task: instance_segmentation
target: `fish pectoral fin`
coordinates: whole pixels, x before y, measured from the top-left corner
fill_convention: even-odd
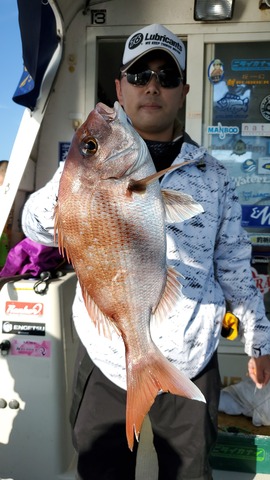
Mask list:
[[[55,243],[58,236],[58,245],[59,251],[63,256],[63,249],[64,251],[63,245],[60,245],[59,230],[59,222],[60,224],[59,217],[59,208],[58,203],[57,203],[54,208],[54,239]]]
[[[181,296],[181,284],[177,277],[181,276],[181,274],[175,270],[171,265],[167,269],[167,278],[164,291],[159,303],[153,313],[152,321],[152,325],[160,325],[163,321],[167,319],[169,314],[173,309]]]
[[[165,207],[165,221],[169,223],[181,222],[190,218],[200,213],[204,212],[203,208],[199,203],[194,200],[192,196],[184,193],[169,189],[162,189],[161,191]]]
[[[58,249],[60,254],[70,263],[71,263],[71,258],[68,249],[65,248],[64,240],[64,236],[61,229],[61,224],[59,216],[59,211],[58,202],[55,206],[54,211],[54,242],[58,244]]]
[[[113,331],[120,335],[120,332],[116,326],[111,320],[111,319],[102,312],[95,302],[89,295],[87,291],[82,287],[82,293],[86,308],[91,319],[98,330],[99,334],[111,340]]]
[[[195,400],[205,402],[205,397],[196,385],[185,375],[164,357],[160,351],[156,347],[146,355],[142,355],[140,363],[136,362],[132,362],[132,359],[127,358],[127,393],[126,416],[126,435],[129,449],[133,451],[134,439],[134,433],[137,440],[138,440],[141,429],[144,419],[154,402],[157,395],[160,391],[167,392]]]

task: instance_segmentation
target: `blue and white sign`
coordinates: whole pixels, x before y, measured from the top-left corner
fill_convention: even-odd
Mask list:
[[[270,205],[242,205],[242,227],[270,227]]]
[[[207,133],[210,135],[218,135],[220,139],[224,139],[226,136],[227,135],[235,135],[239,133],[239,127],[237,126],[223,126],[221,122],[218,122],[218,125],[211,125],[207,127]]]

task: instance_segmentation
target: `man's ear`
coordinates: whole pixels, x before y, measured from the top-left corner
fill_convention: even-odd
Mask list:
[[[183,87],[183,89],[185,96],[188,94],[190,87],[190,85],[188,84],[184,84]]]
[[[189,92],[190,86],[189,84],[184,84],[183,86],[180,102],[180,107],[181,109],[185,101],[186,96]]]
[[[115,83],[117,98],[121,106],[123,106],[123,100],[122,96],[121,83],[119,79],[115,79]]]

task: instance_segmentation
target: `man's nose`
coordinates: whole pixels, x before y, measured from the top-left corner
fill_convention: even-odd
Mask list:
[[[152,75],[150,80],[146,86],[146,90],[152,93],[154,92],[159,93],[160,85],[158,77],[159,76],[155,73],[157,72],[152,72]]]

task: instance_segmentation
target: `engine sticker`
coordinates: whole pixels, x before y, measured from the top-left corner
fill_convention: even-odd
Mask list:
[[[22,322],[6,321],[2,321],[2,333],[7,334],[28,335],[45,336],[45,323],[38,323]]]

